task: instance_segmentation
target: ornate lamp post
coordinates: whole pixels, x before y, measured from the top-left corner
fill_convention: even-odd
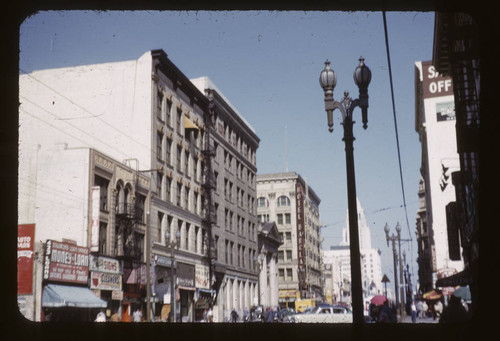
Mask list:
[[[398,305],[397,280],[396,267],[397,257],[399,260],[399,272],[400,278],[399,282],[400,292],[400,318],[402,321],[404,314],[404,300],[403,277],[403,264],[401,256],[401,240],[406,241],[411,241],[408,239],[401,239],[401,227],[398,221],[396,227],[397,237],[393,233],[391,237],[389,237],[389,227],[387,223],[384,228],[386,235],[387,244],[389,247],[389,240],[392,240],[394,259],[395,280],[396,298],[396,305]],[[399,253],[399,258],[396,254],[395,243],[396,239],[398,241]]]
[[[335,101],[333,97],[333,91],[336,85],[337,78],[335,73],[330,67],[330,62],[326,60],[324,70],[321,72],[319,80],[325,95],[325,108],[327,116],[329,131],[333,133],[333,111],[338,108],[342,114],[342,124],[344,128],[344,135],[343,140],[345,143],[348,202],[349,220],[350,253],[351,265],[352,297],[353,319],[354,323],[364,323],[361,266],[357,214],[353,143],[354,139],[353,132],[353,111],[355,107],[359,106],[362,112],[363,128],[367,129],[368,86],[371,80],[371,71],[364,63],[364,58],[360,58],[358,67],[354,70],[354,81],[359,89],[359,98],[353,100],[347,91],[344,92],[344,98],[339,102]]]
[[[176,321],[176,315],[175,282],[175,276],[174,255],[174,251],[179,248],[180,242],[180,231],[178,230],[176,231],[175,240],[170,240],[170,232],[168,229],[165,233],[166,248],[170,251],[170,255],[171,263],[170,261],[171,271],[170,275],[171,279],[171,310],[173,318],[172,321],[174,324]]]
[[[397,271],[397,265],[398,257],[396,251],[395,240],[396,242],[396,237],[393,232],[392,236],[389,236],[389,233],[390,229],[387,223],[385,224],[384,230],[386,234],[387,247],[388,245],[389,247],[389,241],[392,241],[393,254],[394,266],[394,275],[396,304],[396,306],[399,306],[399,302],[397,286],[398,286]]]

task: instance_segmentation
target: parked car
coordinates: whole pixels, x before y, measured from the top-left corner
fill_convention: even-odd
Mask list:
[[[352,323],[353,320],[352,313],[349,309],[343,306],[335,306],[328,304],[320,304],[317,306],[312,308],[309,312],[300,314],[296,314],[290,315],[285,318],[285,322],[298,323]]]
[[[250,322],[263,322],[264,316],[264,307],[259,305],[260,306],[252,306],[250,309]]]

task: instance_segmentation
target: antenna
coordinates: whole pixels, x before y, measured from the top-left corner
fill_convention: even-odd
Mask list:
[[[286,168],[286,172],[288,172],[288,140],[287,127],[285,123],[285,154]]]

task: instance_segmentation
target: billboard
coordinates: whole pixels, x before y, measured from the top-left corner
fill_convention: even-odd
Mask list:
[[[43,279],[51,281],[77,283],[84,284],[88,284],[89,262],[89,248],[85,247],[81,247],[74,244],[63,242],[59,242],[51,240],[47,240],[45,250]]]
[[[26,224],[24,225],[18,225],[17,268],[17,289],[18,295],[29,294],[33,294],[33,275],[34,253],[34,242],[35,224]]]

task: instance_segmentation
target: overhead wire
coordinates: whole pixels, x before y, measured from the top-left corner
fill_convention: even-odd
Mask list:
[[[392,72],[390,56],[390,52],[387,26],[386,11],[382,11],[385,38],[386,50],[388,65],[389,76],[391,93],[393,114],[395,131],[396,139],[399,168],[401,186],[407,227],[408,231],[410,248],[410,253],[412,269],[411,273],[414,273],[413,266],[413,239],[410,230],[408,218],[407,208],[405,196],[403,176],[401,162],[401,158],[397,125],[395,101]]]

